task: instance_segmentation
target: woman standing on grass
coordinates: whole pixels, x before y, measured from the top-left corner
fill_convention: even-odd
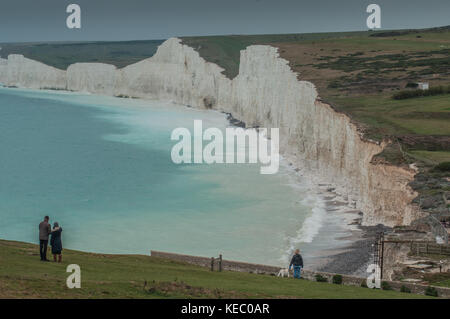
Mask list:
[[[62,228],[60,227],[59,226],[58,222],[54,222],[53,229],[51,233],[51,237],[50,244],[52,248],[52,252],[55,263],[57,260],[57,255],[58,257],[58,262],[62,262],[62,242],[61,238]]]

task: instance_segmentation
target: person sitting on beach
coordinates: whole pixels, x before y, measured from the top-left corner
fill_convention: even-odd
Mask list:
[[[41,261],[48,261],[47,256],[47,251],[49,235],[51,232],[51,226],[49,223],[49,216],[45,216],[43,221],[40,223],[38,228],[39,230],[40,253],[40,257]]]
[[[55,263],[57,260],[57,255],[58,257],[58,262],[62,262],[62,242],[61,238],[62,228],[60,227],[59,226],[58,222],[55,222],[53,227],[54,227],[51,233],[51,237],[50,244],[52,248],[52,252]]]
[[[303,267],[303,260],[301,255],[300,254],[300,250],[298,249],[296,249],[294,254],[292,258],[289,266],[289,270],[291,270],[292,265],[293,266],[294,272],[294,278],[300,279],[301,277],[301,270]]]

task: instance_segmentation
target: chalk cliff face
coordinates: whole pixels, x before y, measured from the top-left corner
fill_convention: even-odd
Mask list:
[[[218,66],[214,64],[205,62],[192,48],[180,44],[178,39],[169,39],[160,46],[156,54],[150,58],[126,67],[119,71],[120,76],[116,89],[116,94],[121,95],[168,100],[187,105],[197,107],[218,108],[218,98],[223,95],[229,96],[230,93],[231,81],[221,74],[222,69]]]
[[[8,62],[8,60],[6,59],[0,58],[0,83],[3,83],[4,80],[6,80],[6,74],[7,70],[6,70]]]
[[[280,151],[298,167],[302,167],[322,177],[322,181],[330,181],[337,187],[337,192],[348,197],[350,201],[356,201],[356,207],[364,212],[363,223],[367,225],[382,223],[389,225],[408,224],[423,214],[418,208],[410,204],[417,195],[406,185],[414,178],[414,172],[395,166],[371,163],[373,156],[381,152],[384,146],[376,143],[364,140],[356,127],[345,114],[338,113],[329,106],[318,99],[316,89],[312,83],[298,80],[296,74],[291,71],[286,60],[279,58],[276,48],[268,46],[251,46],[241,53],[239,74],[232,82],[231,101],[218,101],[238,118],[252,126],[273,127],[280,127]]]
[[[424,214],[410,202],[417,195],[406,185],[414,178],[414,171],[390,165],[372,163],[373,156],[382,151],[384,145],[364,140],[357,128],[346,115],[337,112],[319,99],[315,86],[308,81],[299,81],[286,60],[280,58],[276,48],[270,46],[254,45],[241,52],[239,76],[232,80],[225,77],[220,67],[206,61],[192,48],[182,44],[180,40],[173,38],[164,42],[154,56],[121,69],[106,64],[94,63],[75,63],[65,72],[19,56],[10,56],[6,65],[0,63],[0,83],[33,88],[51,87],[109,95],[137,97],[171,101],[200,108],[210,108],[232,113],[234,117],[244,121],[248,126],[271,127],[280,127],[280,150],[290,162],[324,181],[333,183],[340,194],[348,197],[350,202],[355,201],[356,207],[364,212],[363,223],[367,225],[382,223],[392,226],[409,223]]]
[[[101,63],[76,63],[69,66],[67,70],[67,89],[74,91],[88,92],[106,95],[113,95],[117,77],[117,70],[115,66]]]
[[[33,60],[24,57],[21,55],[13,54],[8,56],[6,64],[0,67],[0,82],[6,85],[11,86],[23,87],[37,89],[66,89],[66,72]]]

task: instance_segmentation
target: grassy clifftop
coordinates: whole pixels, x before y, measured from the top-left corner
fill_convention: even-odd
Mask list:
[[[222,272],[211,272],[207,269],[187,264],[141,255],[115,255],[97,254],[68,250],[63,251],[63,264],[51,262],[45,263],[39,260],[38,245],[0,240],[0,298],[424,298],[424,296],[364,288],[275,277],[271,276],[226,271]],[[66,284],[67,275],[66,270],[67,264],[78,264],[81,269],[81,289],[67,289]]]
[[[21,54],[28,58],[39,61],[57,68],[65,70],[71,64],[78,62],[98,62],[112,64],[120,68],[139,61],[154,55],[158,46],[164,41],[162,40],[150,40],[146,41],[99,42],[61,42],[39,43],[4,43],[0,44],[0,57],[5,58],[10,54]]]

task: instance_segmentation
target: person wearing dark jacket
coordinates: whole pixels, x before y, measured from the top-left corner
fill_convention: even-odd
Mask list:
[[[40,257],[41,261],[48,261],[47,256],[47,251],[49,235],[51,232],[51,226],[49,223],[49,216],[45,216],[43,221],[40,223],[38,228],[39,230],[40,253]]]
[[[62,262],[62,242],[61,237],[62,229],[57,222],[55,222],[51,234],[50,244],[52,248],[52,252],[54,261],[55,263],[57,260],[57,255],[58,257],[58,262]]]
[[[293,266],[294,272],[294,278],[300,279],[301,277],[301,270],[303,267],[303,260],[301,255],[299,249],[296,249],[294,254],[292,258],[289,266],[289,270],[291,270],[292,265]]]

